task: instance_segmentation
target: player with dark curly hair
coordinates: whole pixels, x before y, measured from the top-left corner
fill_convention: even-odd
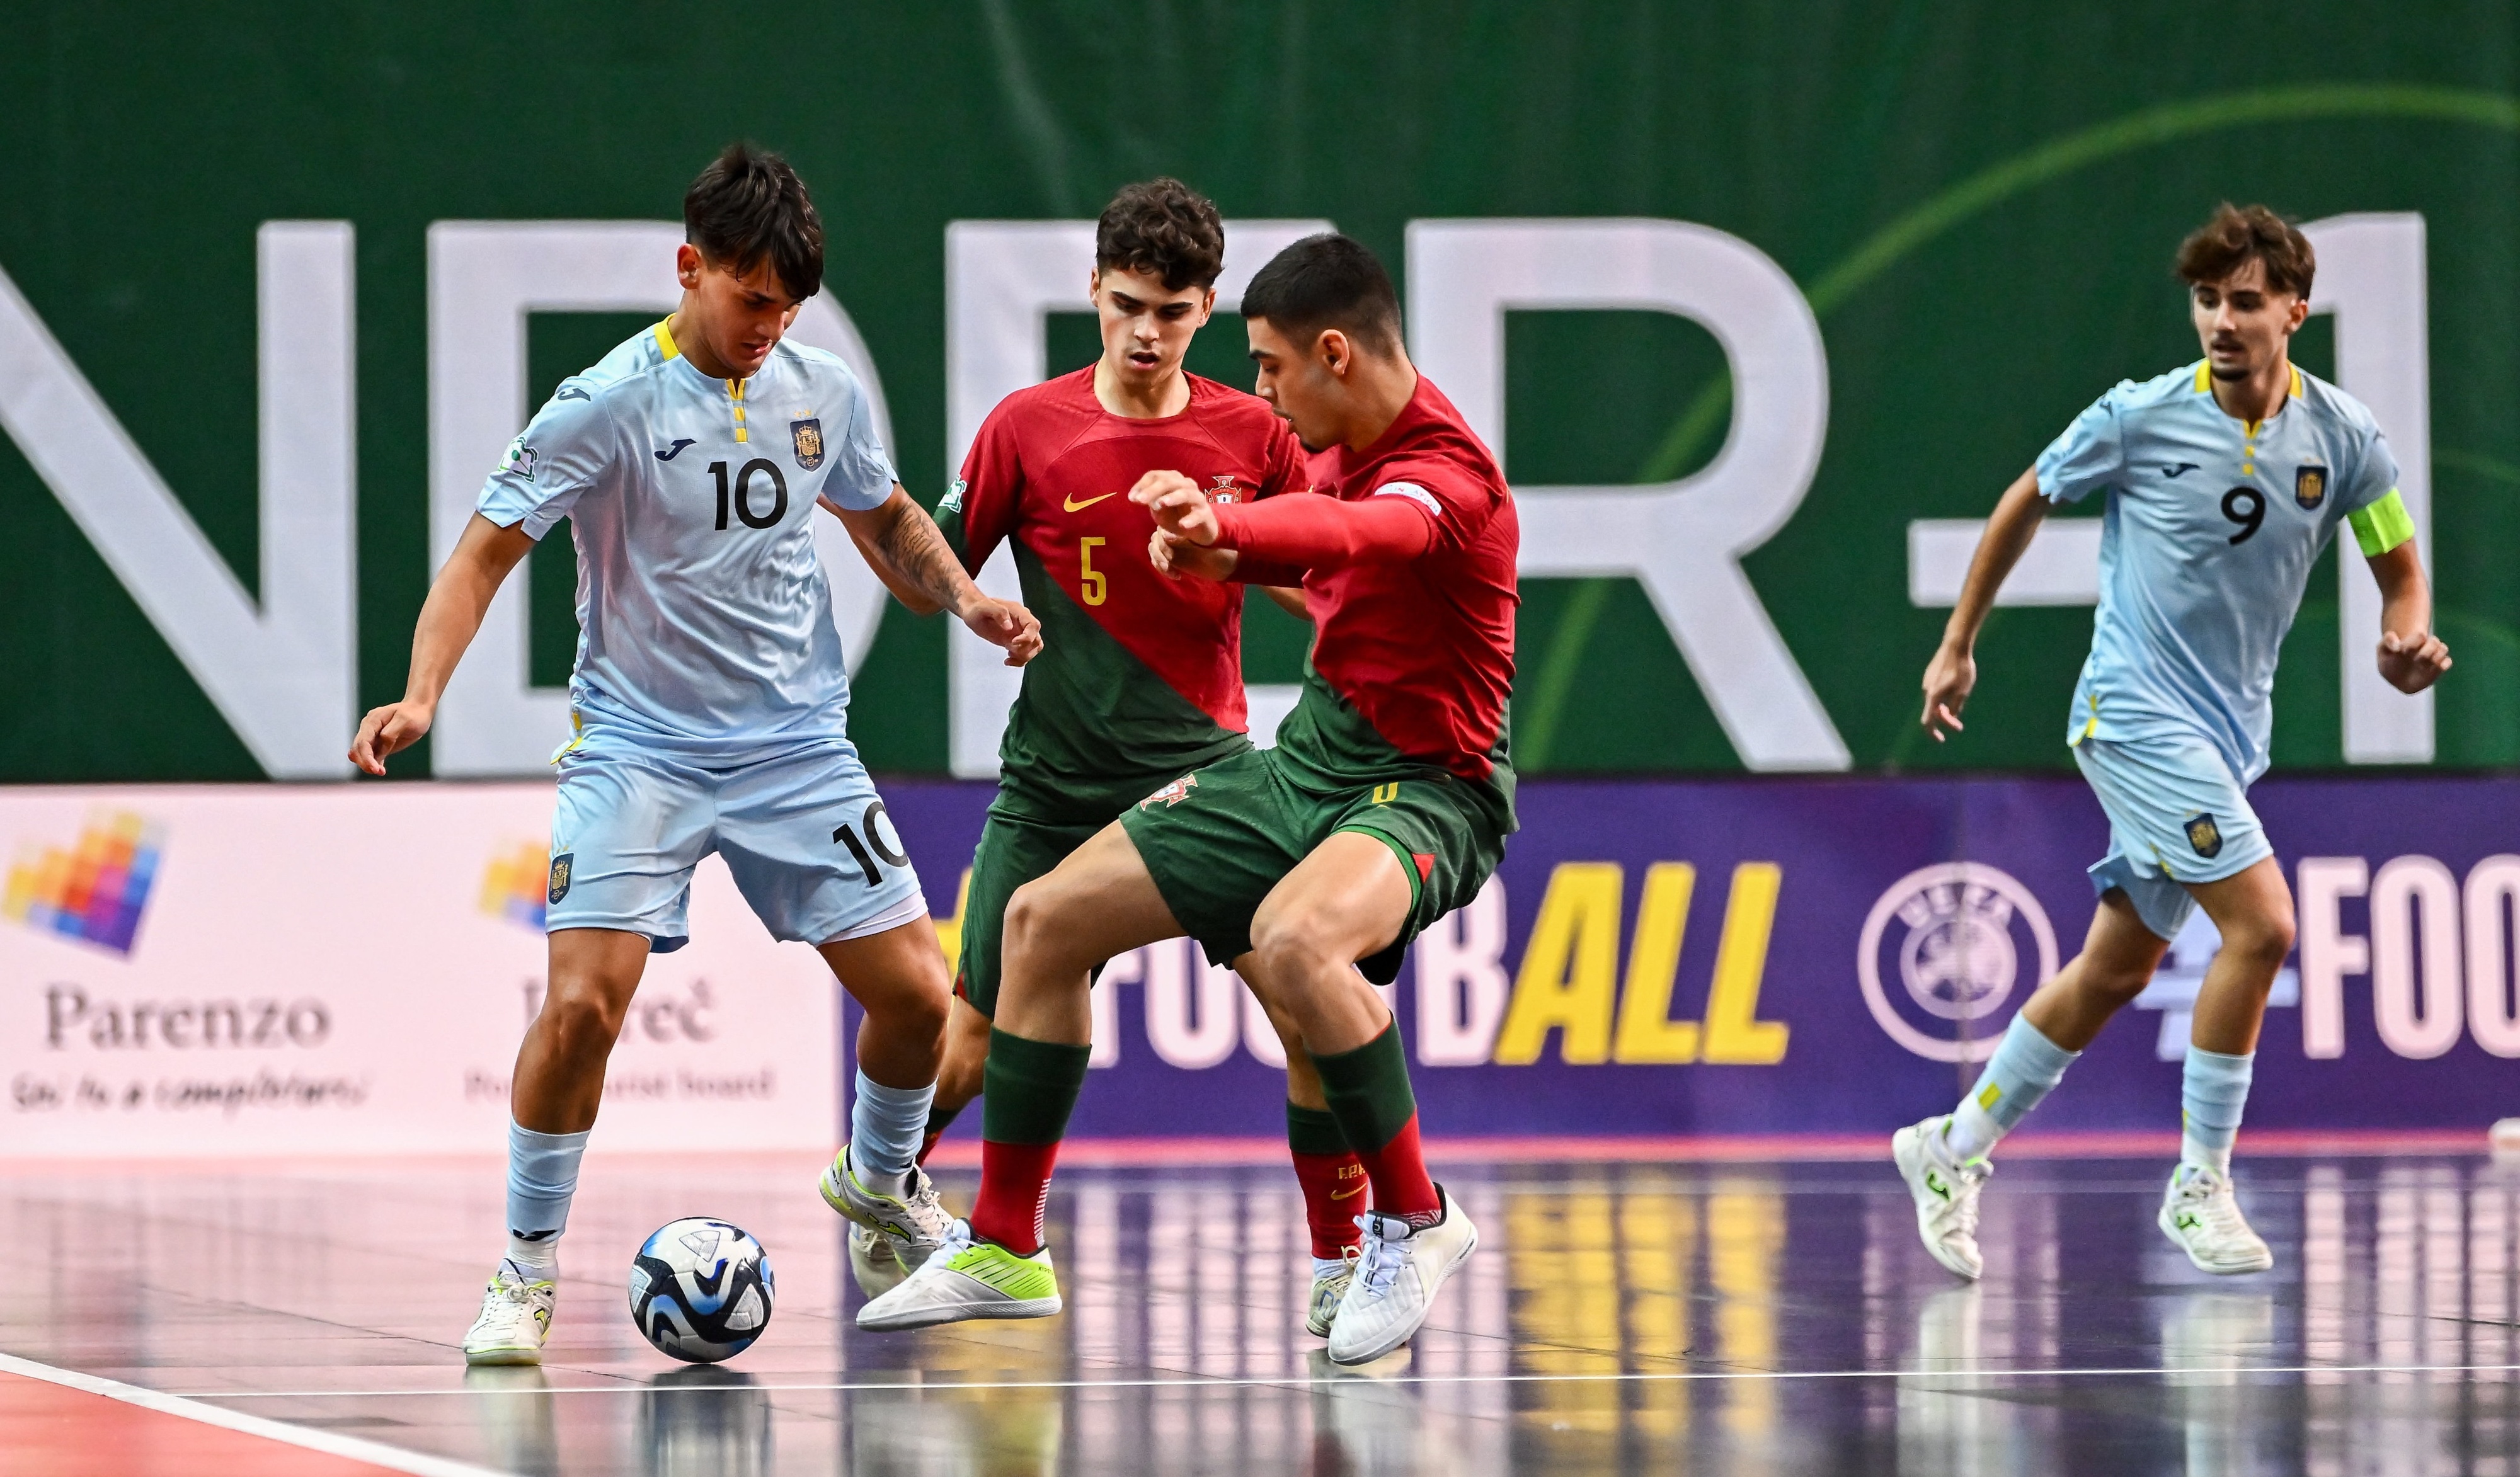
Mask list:
[[[1212,312],[1227,243],[1217,207],[1182,182],[1164,177],[1122,188],[1100,217],[1090,291],[1104,348],[1094,365],[1011,394],[986,420],[937,515],[941,530],[974,574],[1002,544],[1011,545],[1029,605],[1046,623],[1045,655],[1027,668],[1003,739],[1001,782],[972,863],[947,1052],[930,1119],[930,1141],[981,1091],[983,1068],[1016,1082],[1059,1077],[1058,1064],[990,1059],[1005,909],[1015,889],[1049,872],[1130,806],[1181,776],[1250,748],[1240,663],[1241,584],[1164,578],[1148,559],[1148,515],[1124,495],[1149,470],[1174,470],[1194,477],[1219,503],[1242,503],[1308,486],[1304,448],[1263,400],[1184,371],[1184,354]],[[1322,1334],[1349,1279],[1360,1233],[1354,1220],[1366,1172],[1337,1130],[1307,1053],[1289,1041],[1288,1137],[1311,1226],[1315,1282],[1307,1323]],[[878,1294],[907,1275],[881,1237],[852,1233],[852,1265],[863,1287]],[[983,1108],[1000,1138],[1025,1115],[1000,1092]],[[1301,592],[1275,590],[1279,603],[1303,615]],[[1067,1050],[1017,1039],[1014,1052]]]

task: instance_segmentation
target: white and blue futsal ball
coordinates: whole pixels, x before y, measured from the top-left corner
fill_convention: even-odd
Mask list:
[[[727,1222],[692,1217],[664,1225],[647,1239],[634,1259],[629,1280],[629,1307],[635,1325],[657,1350],[671,1357],[695,1364],[712,1364],[732,1358],[757,1340],[772,1313],[774,1277],[762,1246],[746,1232]]]

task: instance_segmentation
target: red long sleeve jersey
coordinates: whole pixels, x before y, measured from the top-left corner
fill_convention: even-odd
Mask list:
[[[1092,366],[1009,395],[988,417],[965,461],[961,481],[937,509],[937,522],[968,570],[975,574],[999,545],[1012,539],[1025,603],[1044,623],[1044,651],[1027,666],[1001,749],[1004,786],[1039,808],[1099,822],[1179,775],[1247,746],[1239,640],[1244,585],[1158,575],[1147,558],[1152,518],[1126,494],[1147,470],[1176,470],[1194,479],[1219,502],[1239,502],[1309,486],[1302,447],[1263,400],[1193,375],[1185,411],[1159,420],[1123,418],[1100,405]]]
[[[1345,502],[1401,497],[1420,509],[1434,527],[1425,553],[1406,559],[1371,559],[1308,570],[1303,581],[1318,630],[1303,701],[1279,732],[1281,754],[1329,778],[1368,782],[1401,760],[1493,785],[1510,805],[1512,779],[1507,747],[1508,706],[1512,685],[1518,518],[1502,470],[1448,399],[1423,376],[1403,414],[1364,451],[1338,449],[1315,466],[1335,479],[1320,489]],[[1274,583],[1288,571],[1269,568],[1265,548],[1245,552],[1241,577]]]

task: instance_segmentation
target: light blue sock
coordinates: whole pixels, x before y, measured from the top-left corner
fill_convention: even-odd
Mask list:
[[[548,1276],[557,1262],[557,1242],[564,1229],[589,1133],[544,1134],[511,1122],[507,1210],[511,1259],[521,1270]]]
[[[934,1094],[933,1084],[910,1089],[888,1087],[872,1081],[862,1068],[856,1073],[851,1119],[851,1164],[864,1186],[880,1192],[898,1192],[923,1141]]]
[[[2254,1054],[2226,1054],[2189,1045],[2182,1073],[2182,1162],[2228,1175],[2231,1152],[2253,1074]]]
[[[2029,1022],[2023,1013],[2014,1015],[1993,1055],[1951,1118],[1945,1144],[1956,1163],[1983,1156],[2058,1084],[2066,1069],[2081,1053],[2062,1050]]]

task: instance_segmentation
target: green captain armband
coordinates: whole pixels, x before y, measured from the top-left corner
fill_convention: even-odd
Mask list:
[[[2348,515],[2348,520],[2364,558],[2376,558],[2409,541],[2414,535],[2413,523],[2397,489],[2392,488],[2383,498]]]

